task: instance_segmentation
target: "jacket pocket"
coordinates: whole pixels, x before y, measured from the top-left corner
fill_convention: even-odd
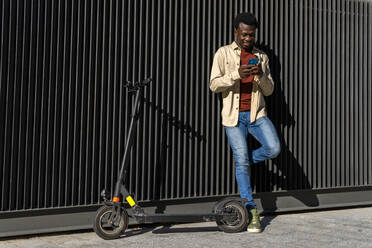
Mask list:
[[[234,61],[227,61],[225,65],[226,71],[232,72],[236,70],[237,70],[237,68]]]

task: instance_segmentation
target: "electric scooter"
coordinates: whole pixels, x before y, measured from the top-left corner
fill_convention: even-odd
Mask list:
[[[214,207],[212,213],[204,214],[197,213],[193,214],[147,214],[125,187],[125,180],[128,168],[127,158],[132,139],[134,126],[139,111],[141,90],[145,87],[149,85],[153,79],[149,78],[139,82],[125,82],[124,85],[128,90],[128,92],[136,92],[128,134],[120,170],[115,187],[115,191],[112,199],[110,193],[104,189],[100,194],[104,201],[104,205],[97,210],[93,225],[94,230],[99,237],[107,240],[119,238],[122,233],[127,229],[129,220],[125,202],[132,208],[132,215],[136,220],[138,224],[151,223],[185,223],[211,221],[216,221],[218,228],[223,231],[229,233],[234,233],[246,230],[248,223],[248,213],[244,203],[247,200],[237,197],[231,197],[225,198],[217,202]]]

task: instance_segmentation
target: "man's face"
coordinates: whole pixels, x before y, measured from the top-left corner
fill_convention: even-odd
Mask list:
[[[252,49],[255,42],[256,26],[252,25],[247,25],[243,23],[240,23],[238,29],[235,29],[234,34],[235,35],[237,44],[242,48],[248,50]]]

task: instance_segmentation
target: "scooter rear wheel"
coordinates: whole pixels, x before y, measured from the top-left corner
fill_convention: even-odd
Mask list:
[[[216,221],[217,224],[219,229],[227,233],[234,233],[244,231],[246,230],[248,223],[248,214],[246,209],[243,204],[237,201],[228,201],[221,207],[223,208],[218,211],[223,214],[228,214],[227,216],[222,218],[222,219]]]
[[[125,209],[122,209],[120,216],[116,217],[116,221],[111,222],[111,217],[114,212],[112,206],[103,206],[97,210],[97,213],[94,222],[93,228],[97,235],[102,238],[106,240],[115,239],[119,237],[126,229],[128,225],[128,215]]]

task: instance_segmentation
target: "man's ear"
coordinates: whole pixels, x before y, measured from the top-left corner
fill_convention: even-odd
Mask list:
[[[238,35],[238,30],[236,29],[234,29],[234,34],[236,38]]]

